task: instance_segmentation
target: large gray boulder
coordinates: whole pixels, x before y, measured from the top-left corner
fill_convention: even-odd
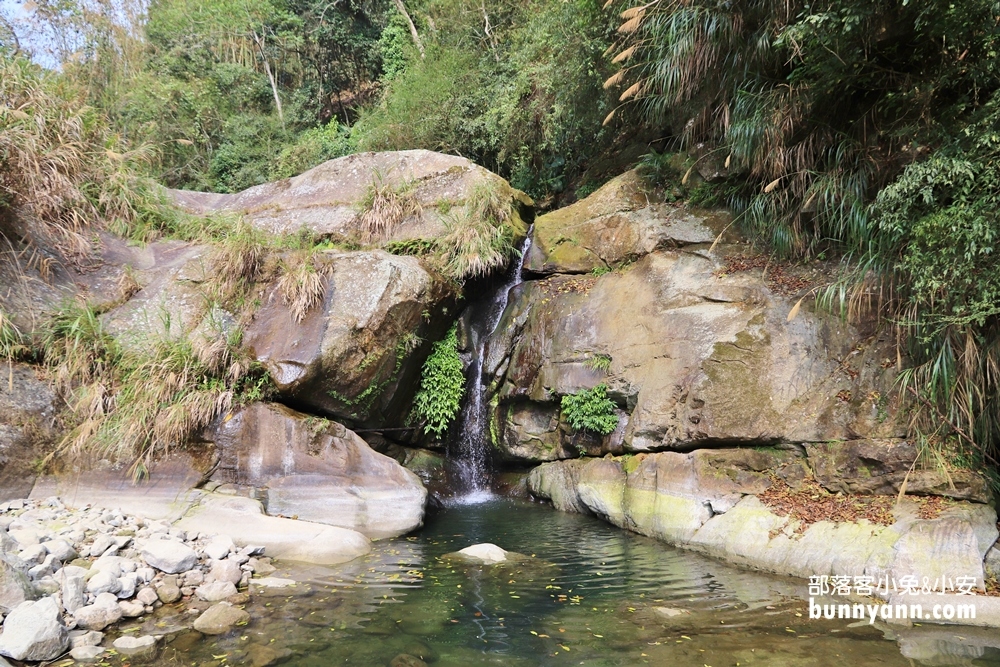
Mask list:
[[[356,434],[340,424],[299,413],[279,404],[256,403],[222,420],[205,437],[214,441],[220,461],[212,479],[224,483],[233,483],[260,489],[268,514],[287,516],[357,530],[372,539],[401,535],[422,525],[427,492],[417,475],[390,458],[374,451]]]
[[[402,426],[429,344],[443,335],[448,318],[443,315],[453,307],[454,295],[441,277],[430,272],[416,257],[394,255],[380,250],[352,252],[326,251],[315,260],[329,272],[319,303],[299,320],[277,283],[265,289],[261,306],[245,330],[244,343],[266,367],[283,397],[316,411],[342,418]]]
[[[399,240],[440,237],[445,233],[450,208],[462,204],[478,188],[494,188],[505,192],[513,204],[530,207],[533,203],[524,193],[514,190],[500,177],[462,157],[422,150],[409,150],[395,152],[361,153],[329,161],[292,178],[256,186],[234,195],[172,190],[170,194],[176,203],[192,213],[202,215],[221,212],[239,213],[254,226],[271,234],[293,234],[305,230],[317,235],[365,241],[359,228],[360,206],[375,185],[407,193],[415,205],[391,231],[386,240]]]
[[[165,573],[174,574],[191,570],[198,562],[198,554],[183,542],[165,539],[149,539],[141,547],[140,554],[147,564]]]
[[[540,462],[589,455],[691,448],[713,444],[758,444],[842,441],[863,438],[897,438],[905,435],[905,423],[898,417],[895,340],[886,335],[865,333],[833,315],[816,312],[808,289],[829,279],[822,266],[765,266],[767,258],[755,256],[729,232],[724,214],[674,205],[650,204],[635,177],[617,179],[578,204],[538,217],[525,268],[529,280],[512,290],[505,313],[489,342],[484,366],[487,384],[495,389],[496,445],[504,458]],[[605,437],[572,431],[560,411],[563,396],[604,383],[617,407],[619,427]]]
[[[69,643],[68,633],[60,618],[59,608],[54,598],[47,597],[34,602],[24,602],[9,613],[3,624],[3,630],[0,634],[0,655],[23,661],[36,661],[51,660],[58,657],[68,649]]]

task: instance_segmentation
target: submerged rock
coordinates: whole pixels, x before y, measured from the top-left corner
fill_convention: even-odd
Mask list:
[[[493,564],[507,561],[507,552],[493,543],[483,543],[470,546],[460,550],[456,554],[469,560],[476,561],[486,564]]]
[[[219,602],[202,613],[194,622],[194,629],[204,634],[213,635],[225,634],[238,626],[246,625],[250,620],[249,614],[243,610],[224,602]]]

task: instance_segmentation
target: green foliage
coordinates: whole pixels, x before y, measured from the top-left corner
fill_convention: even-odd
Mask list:
[[[562,397],[561,404],[563,418],[576,430],[587,430],[602,436],[610,434],[617,427],[618,419],[615,410],[615,404],[607,396],[607,387],[603,383],[587,390],[580,390],[574,393]]]
[[[45,327],[42,343],[43,357],[70,409],[75,425],[61,444],[62,453],[130,462],[133,475],[142,477],[154,457],[187,443],[188,439],[230,408],[270,397],[274,388],[264,368],[240,351],[241,333],[217,331],[211,336],[193,341],[185,336],[175,338],[163,335],[124,347],[105,332],[98,312],[90,305],[73,301],[65,304]]]
[[[462,364],[457,351],[457,327],[453,327],[442,341],[434,343],[431,354],[425,362],[422,369],[420,389],[414,398],[413,417],[423,423],[424,430],[437,438],[441,438],[459,412],[465,381]]]
[[[602,56],[610,33],[608,21],[596,4],[585,0],[534,0],[518,4],[493,0],[483,3],[466,0],[430,0],[423,10],[432,29],[423,32],[427,57],[417,54],[403,25],[387,27],[384,44],[393,46],[393,56],[385,50],[385,71],[393,71],[379,105],[361,115],[352,135],[362,150],[387,150],[423,148],[461,154],[509,178],[513,185],[537,197],[564,190],[569,180],[578,177],[592,157],[614,137],[601,129],[600,121],[607,110],[601,83],[606,65]],[[393,62],[400,50],[406,54],[406,64],[400,68]],[[484,34],[484,13],[491,29]]]
[[[599,353],[590,357],[584,364],[589,368],[606,373],[610,370],[612,359],[610,355]]]
[[[805,252],[832,239],[852,249],[862,249],[872,236],[866,203],[913,155],[913,142],[933,141],[986,100],[997,85],[995,3],[991,0],[974,0],[968,3],[837,0],[784,2],[740,0],[732,3],[699,0],[692,2],[645,5],[624,12],[617,58],[623,69],[609,84],[621,83],[623,102],[637,105],[651,122],[672,126],[682,147],[700,146],[697,159],[722,161],[736,177],[728,186],[728,202],[742,214],[746,228],[782,253]]]

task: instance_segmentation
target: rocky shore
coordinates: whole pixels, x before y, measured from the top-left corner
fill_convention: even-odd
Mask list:
[[[98,662],[112,650],[139,663],[155,657],[161,634],[124,635],[108,641],[103,633],[123,619],[139,619],[166,605],[188,605],[194,610],[192,627],[203,635],[220,635],[249,622],[251,616],[241,608],[249,601],[252,587],[286,586],[293,582],[266,576],[276,572],[262,546],[236,546],[228,536],[182,529],[165,522],[96,507],[70,509],[56,496],[42,501],[15,500],[0,504],[0,615],[4,616],[0,642],[0,655],[20,661],[51,661],[67,655],[77,662]]]

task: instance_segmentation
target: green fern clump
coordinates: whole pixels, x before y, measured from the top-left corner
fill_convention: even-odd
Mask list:
[[[607,386],[602,383],[588,390],[580,390],[572,394],[563,396],[561,403],[563,417],[575,430],[586,430],[603,436],[611,433],[617,427],[618,419],[615,413],[615,404],[607,396]]]
[[[464,376],[462,362],[458,355],[457,328],[453,327],[442,341],[434,344],[431,354],[423,365],[420,389],[414,399],[413,416],[424,423],[424,430],[438,438],[445,433],[460,409],[460,402],[464,394]]]

